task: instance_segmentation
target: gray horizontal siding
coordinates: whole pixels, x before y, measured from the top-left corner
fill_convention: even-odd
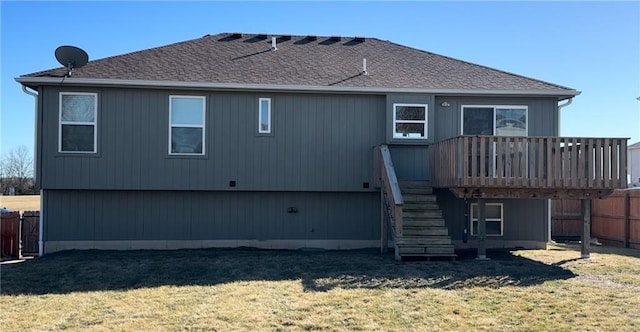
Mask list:
[[[45,190],[45,241],[107,241],[130,240],[364,240],[378,240],[380,233],[379,218],[379,193],[310,193],[254,192],[156,191],[119,191]],[[299,213],[286,213],[289,207],[296,207]]]
[[[540,241],[545,242],[547,235],[547,205],[546,200],[520,199],[490,200],[488,198],[485,202],[503,203],[503,236],[499,237],[490,236],[489,239],[509,241]],[[469,205],[478,201],[474,199],[465,200],[457,198],[447,189],[436,190],[437,198],[451,236],[453,240],[462,240],[464,228],[467,228],[470,235],[469,209]],[[469,240],[477,238],[469,236]]]
[[[373,183],[372,174],[373,147],[385,141],[385,96],[359,95],[282,94],[144,90],[106,89],[98,90],[76,89],[64,87],[64,91],[89,91],[98,93],[98,152],[95,156],[58,154],[58,102],[60,87],[48,87],[42,91],[43,115],[42,142],[42,186],[46,189],[112,189],[135,190],[254,190],[277,191],[369,191],[373,189],[363,189],[363,182]],[[181,157],[168,155],[168,116],[169,98],[171,94],[203,95],[207,97],[206,157]],[[272,114],[273,136],[257,136],[257,104],[260,97],[272,98]],[[229,181],[236,181],[237,187],[229,188]]]

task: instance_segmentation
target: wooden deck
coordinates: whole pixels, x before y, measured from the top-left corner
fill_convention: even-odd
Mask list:
[[[433,144],[430,148],[431,178],[434,187],[448,188],[459,197],[474,198],[590,198],[603,197],[612,193],[614,189],[626,189],[627,138],[532,137],[468,136],[460,136]]]

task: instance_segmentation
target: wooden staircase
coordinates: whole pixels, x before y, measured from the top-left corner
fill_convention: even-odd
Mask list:
[[[396,259],[400,260],[405,257],[448,257],[455,258],[454,248],[443,217],[432,188],[428,181],[399,181],[400,189],[404,202],[402,209],[402,229],[399,236],[394,237]]]

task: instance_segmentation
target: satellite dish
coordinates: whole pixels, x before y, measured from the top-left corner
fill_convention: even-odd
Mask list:
[[[66,76],[71,76],[72,69],[83,67],[88,61],[88,54],[83,50],[77,47],[71,46],[59,46],[55,51],[55,56],[59,63],[66,67],[68,72]]]

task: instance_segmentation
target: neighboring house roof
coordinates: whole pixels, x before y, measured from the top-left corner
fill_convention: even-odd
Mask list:
[[[640,149],[640,141],[638,142],[637,142],[628,146],[628,149]]]
[[[279,36],[276,51],[271,51],[271,37],[267,35],[222,33],[155,48],[91,61],[83,67],[75,69],[70,77],[65,79],[65,84],[90,84],[141,85],[208,87],[269,87],[324,90],[383,91],[402,91],[454,93],[470,92],[511,95],[515,94],[555,96],[562,100],[580,93],[573,89],[420,50],[373,38],[316,37],[310,36]],[[46,84],[58,83],[67,72],[63,67],[20,76],[17,81],[31,87]],[[367,63],[367,75],[363,74],[363,58]]]

